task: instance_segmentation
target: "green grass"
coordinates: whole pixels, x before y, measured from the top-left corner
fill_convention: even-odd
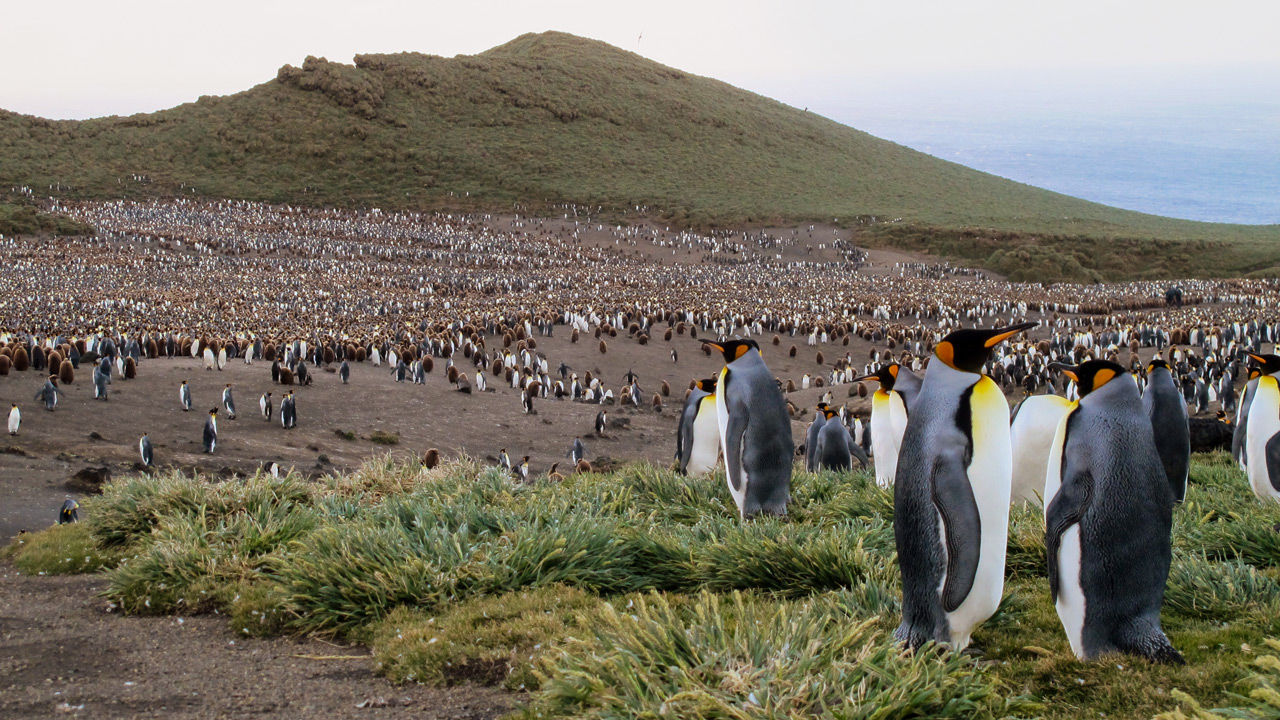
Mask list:
[[[1006,180],[917,152],[776,101],[651,61],[603,43],[554,32],[522,36],[478,55],[449,58],[411,53],[356,56],[353,66],[310,57],[300,67],[284,66],[275,79],[229,97],[210,97],[157,113],[79,121],[54,121],[0,112],[0,185],[61,183],[72,198],[187,194],[321,205],[419,209],[440,206],[546,209],[550,203],[572,201],[617,215],[640,206],[675,223],[697,227],[815,220],[871,229],[859,242],[908,246],[978,261],[1020,276],[1041,265],[1050,272],[1031,279],[1268,273],[1280,268],[1280,228],[1196,223],[1119,210]]]
[[[106,596],[130,614],[221,611],[241,635],[318,634],[368,643],[382,672],[397,681],[496,684],[525,694],[521,716],[606,718],[929,717],[1201,717],[1216,707],[1227,717],[1274,718],[1275,668],[1265,639],[1280,637],[1280,567],[1263,530],[1280,523],[1280,507],[1259,505],[1228,456],[1194,457],[1188,501],[1175,510],[1174,558],[1162,622],[1189,665],[1170,668],[1119,655],[1084,664],[1073,657],[1048,594],[1041,518],[1036,510],[1014,509],[1011,519],[1008,577],[1002,609],[974,635],[974,652],[903,654],[889,638],[899,619],[900,585],[894,556],[891,495],[865,474],[796,473],[789,517],[739,522],[721,477],[694,480],[645,465],[629,465],[609,474],[575,475],[558,484],[517,485],[501,470],[466,459],[426,471],[413,461],[378,458],[353,473],[306,483],[293,476],[216,482],[174,474],[119,479],[84,504],[83,523],[30,536],[16,553],[25,571],[87,571],[106,566]],[[59,565],[71,549],[99,561]]]
[[[53,526],[45,531],[22,534],[0,551],[3,556],[9,558],[21,572],[29,574],[71,574],[88,573],[115,566],[123,557],[117,549],[102,546],[93,539],[88,525],[80,523]]]
[[[25,235],[46,233],[60,235],[86,235],[94,233],[92,227],[60,214],[41,211],[29,203],[18,201],[4,202],[0,201],[0,235]]]
[[[369,438],[373,443],[381,445],[394,445],[400,443],[400,437],[398,433],[380,430],[376,430],[371,433]]]

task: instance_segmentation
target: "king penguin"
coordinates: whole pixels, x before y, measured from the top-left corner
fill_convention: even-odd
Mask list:
[[[206,421],[203,432],[203,452],[207,454],[213,453],[216,447],[217,435],[217,425],[216,423],[217,409],[216,407],[210,410],[208,419]]]
[[[830,404],[824,402],[820,402],[815,407],[815,415],[806,432],[805,451],[805,463],[807,472],[815,472],[818,466],[817,461],[817,443],[819,435],[827,420],[826,411]]]
[[[754,340],[746,339],[720,343],[705,342],[712,349],[720,351],[726,364],[720,371],[715,397],[722,451],[726,467],[726,480],[743,520],[761,513],[784,515],[788,501],[794,448],[789,418],[782,393],[765,363]]]
[[[21,413],[17,403],[13,403],[11,410],[8,416],[8,432],[10,436],[17,436],[21,422]]]
[[[1280,372],[1280,355],[1249,355],[1259,366],[1260,373],[1248,412],[1248,425],[1244,446],[1247,474],[1251,488],[1259,499],[1280,501],[1280,386],[1274,373]]]
[[[294,394],[291,390],[282,398],[280,408],[279,416],[284,429],[292,429],[296,427],[296,402],[294,398]]]
[[[340,364],[338,370],[338,374],[342,384],[348,384],[350,375],[350,367],[348,361],[344,359]]]
[[[973,630],[996,611],[1002,596],[1010,498],[1012,461],[1008,405],[996,382],[981,372],[994,347],[1038,323],[1026,323],[1000,329],[964,329],[953,331],[936,346],[918,395],[913,400],[899,455],[894,487],[894,530],[903,587],[902,622],[894,637],[914,649],[931,640],[950,644],[957,650],[967,647]]]
[[[677,447],[677,460],[681,474],[696,476],[708,474],[714,470],[719,460],[720,446],[719,427],[716,407],[715,392],[716,378],[707,378],[696,382],[685,405],[678,428]]]
[[[1010,434],[1012,453],[1012,472],[1011,501],[1040,504],[1043,499],[1045,487],[1048,458],[1058,426],[1063,417],[1074,407],[1071,402],[1058,395],[1038,395],[1025,398],[1014,410],[1011,421]]]
[[[222,394],[222,403],[225,410],[227,411],[229,419],[234,420],[236,419],[235,405],[232,393],[232,388],[231,384],[226,384]]]
[[[1091,360],[1077,366],[1053,365],[1076,382],[1080,398],[1059,424],[1049,458],[1045,492],[1046,545],[1052,598],[1074,654],[1083,661],[1116,651],[1134,654],[1159,662],[1184,662],[1160,627],[1160,612],[1171,561],[1173,491],[1166,479],[1149,420],[1135,384],[1122,378],[1125,369],[1109,360]]]
[[[153,447],[148,434],[144,433],[140,439],[139,444],[139,450],[142,463],[146,467],[152,467],[154,463]]]
[[[851,435],[839,417],[838,412],[829,408],[822,409],[826,421],[819,431],[813,453],[815,457],[816,469],[843,472],[851,470],[853,459],[856,455],[864,468],[866,464],[866,458],[862,456],[861,448],[854,444]]]
[[[273,409],[272,392],[266,392],[260,396],[259,405],[261,413],[265,421],[270,422],[272,417]]]
[[[1232,439],[1232,455],[1242,469],[1247,471],[1247,457],[1245,451],[1247,436],[1247,425],[1250,408],[1257,385],[1257,380],[1262,374],[1260,369],[1251,365],[1249,369],[1248,380],[1237,407],[1236,421]]]
[[[192,406],[192,402],[190,390],[187,380],[183,380],[180,386],[179,392],[181,405],[184,412],[190,410]]]
[[[60,508],[58,516],[58,524],[68,524],[78,522],[78,503],[73,499],[67,498]]]
[[[871,443],[877,482],[881,487],[889,487],[894,483],[900,449],[908,418],[908,406],[918,393],[921,385],[921,379],[906,368],[896,363],[889,363],[876,373],[858,378],[857,382],[873,379],[879,381],[880,387],[872,396]]]
[[[1142,396],[1142,405],[1152,425],[1156,447],[1176,502],[1181,503],[1186,496],[1190,457],[1190,440],[1187,408],[1167,363],[1161,359],[1153,359],[1147,366],[1147,387]]]

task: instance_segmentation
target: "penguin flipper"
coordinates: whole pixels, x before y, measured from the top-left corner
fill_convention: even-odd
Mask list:
[[[959,457],[943,457],[935,464],[932,479],[932,499],[942,519],[947,553],[946,577],[942,591],[942,604],[946,612],[954,612],[970,593],[975,582],[981,551],[981,517],[963,463]]]
[[[863,449],[855,442],[850,434],[846,432],[846,436],[850,453],[852,457],[860,463],[862,469],[866,469],[869,465],[869,458]]]
[[[725,456],[724,460],[725,472],[729,477],[729,484],[737,494],[743,492],[742,481],[742,439],[747,433],[747,420],[745,412],[736,412],[729,415],[729,425],[725,435]]]
[[[1094,481],[1091,473],[1088,469],[1071,467],[1070,457],[1064,459],[1061,485],[1046,509],[1046,552],[1052,598],[1057,601],[1060,585],[1058,556],[1062,536],[1070,527],[1079,523],[1092,502]]]
[[[1268,439],[1265,448],[1265,455],[1269,481],[1273,488],[1280,493],[1280,432]]]

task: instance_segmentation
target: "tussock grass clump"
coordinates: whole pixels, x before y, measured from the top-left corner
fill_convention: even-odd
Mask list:
[[[1249,612],[1261,612],[1273,617],[1280,616],[1280,584],[1250,565],[1237,561],[1213,562],[1202,556],[1174,557],[1164,599],[1164,610],[1180,613],[1190,618],[1227,621]]]
[[[11,559],[20,572],[31,574],[70,574],[91,573],[115,565],[121,559],[121,553],[114,549],[101,547],[93,538],[90,527],[83,522],[53,526],[38,532],[21,535],[3,549],[2,555]]]
[[[930,650],[907,655],[871,628],[824,602],[774,604],[735,593],[725,597],[704,592],[688,608],[677,608],[661,595],[642,596],[626,613],[605,605],[593,620],[584,639],[569,639],[547,659],[539,673],[542,686],[534,698],[534,708],[545,716],[588,718],[675,717],[685,718],[870,717],[991,717],[1004,715],[1005,703],[974,662],[961,655]]]
[[[591,593],[554,584],[546,587],[478,598],[453,606],[436,616],[406,607],[399,608],[371,628],[371,646],[380,671],[396,682],[411,681],[437,685],[470,682],[500,684],[512,690],[536,689],[539,681],[533,671],[535,662],[566,636],[581,632],[589,612],[600,606],[601,600]]]
[[[370,434],[369,439],[376,444],[385,445],[394,445],[400,443],[400,437],[398,433],[379,430],[375,430]]]
[[[772,519],[762,519],[749,524],[736,524],[726,528],[716,543],[708,543],[696,555],[699,572],[706,588],[717,591],[756,589],[771,590],[790,597],[809,595],[814,592],[859,586],[868,581],[891,583],[896,581],[897,569],[893,561],[893,542],[892,529],[879,520],[869,523],[857,519],[826,528],[791,525]]]

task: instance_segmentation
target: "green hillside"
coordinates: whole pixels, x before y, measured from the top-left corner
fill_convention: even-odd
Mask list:
[[[1000,248],[1044,245],[1041,234],[1094,239],[1084,243],[1057,242],[1047,258],[1108,276],[1161,273],[1247,273],[1280,265],[1280,227],[1235,226],[1181,221],[1111,208],[999,178],[926,155],[732,86],[672,69],[603,43],[555,32],[524,36],[478,55],[447,58],[412,53],[356,56],[354,66],[309,57],[302,67],[284,66],[276,79],[229,97],[211,97],[157,113],[79,121],[53,121],[0,111],[0,185],[69,185],[74,196],[198,193],[202,195],[318,204],[422,207],[442,204],[510,208],[513,201],[544,208],[547,202],[572,201],[618,210],[643,204],[674,221],[697,225],[823,220],[874,228],[867,240],[938,249],[935,230],[1002,230]],[[1117,237],[1212,243],[1169,247],[1138,243],[1139,253],[1172,256],[1135,271],[1130,257],[1108,270],[1102,239]],[[977,257],[965,243],[948,241],[949,253],[981,260],[992,259],[989,242]]]

